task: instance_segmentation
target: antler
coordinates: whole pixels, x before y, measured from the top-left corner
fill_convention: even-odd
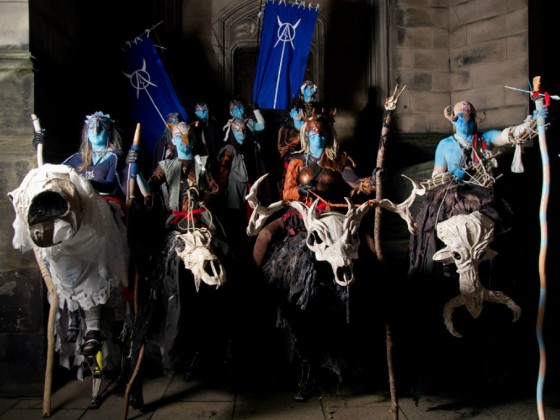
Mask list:
[[[394,204],[390,199],[374,200],[370,200],[370,205],[375,205],[398,214],[407,223],[408,229],[411,234],[416,234],[416,224],[410,212],[410,207],[413,203],[417,195],[418,196],[423,196],[426,192],[426,188],[419,183],[415,181],[403,174],[402,176],[408,179],[412,184],[413,188],[409,197],[400,204]]]
[[[397,105],[398,99],[406,87],[406,84],[397,94],[398,85],[399,84],[397,84],[392,95],[386,98],[385,105],[384,105],[386,110],[391,111],[395,110]]]
[[[245,198],[250,206],[253,210],[246,229],[247,236],[253,236],[257,235],[264,225],[269,217],[286,205],[283,201],[278,201],[271,204],[267,207],[260,205],[257,195],[259,186],[268,175],[268,173],[261,176],[252,186],[248,194]]]

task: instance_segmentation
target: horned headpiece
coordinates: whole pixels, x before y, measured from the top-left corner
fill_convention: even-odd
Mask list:
[[[466,101],[461,101],[456,103],[453,109],[453,113],[450,112],[450,106],[444,107],[444,114],[445,118],[449,120],[452,123],[456,121],[458,114],[466,114],[473,115],[474,119],[478,123],[485,121],[486,117],[486,113],[482,111],[482,115],[478,118],[475,107],[470,102]]]

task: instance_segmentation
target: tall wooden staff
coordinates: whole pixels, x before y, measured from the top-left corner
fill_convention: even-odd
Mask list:
[[[55,349],[55,326],[56,312],[58,308],[58,299],[55,287],[53,283],[52,278],[41,256],[39,248],[35,246],[33,248],[35,257],[40,269],[41,275],[45,283],[49,296],[50,305],[48,318],[47,331],[47,355],[45,373],[43,400],[43,417],[50,417],[51,413],[51,403],[52,383]],[[43,144],[37,143],[37,163],[38,167],[43,166]],[[39,120],[35,114],[31,115],[35,133],[41,133],[41,128]]]
[[[540,294],[536,325],[536,333],[539,349],[539,365],[536,398],[538,415],[540,420],[544,420],[543,392],[546,369],[546,354],[543,333],[543,328],[547,290],[546,289],[546,262],[548,242],[548,231],[547,212],[550,190],[550,165],[546,140],[545,124],[546,122],[540,111],[537,115],[537,123],[539,146],[542,164],[542,188],[539,214],[541,239],[539,257]],[[505,86],[507,88],[531,94],[531,98],[535,103],[535,107],[537,111],[549,106],[551,99],[558,101],[560,97],[541,91],[541,77],[537,76],[533,78],[533,90],[529,91]]]
[[[129,215],[130,209],[134,202],[135,196],[134,196],[136,184],[137,170],[137,162],[133,162],[129,164],[128,173],[126,197],[126,205],[127,215],[126,220],[128,229]],[[128,407],[131,390],[139,370],[143,357],[145,344],[142,344],[136,364],[125,389],[125,394],[123,404],[123,413],[122,418],[125,419],[128,417]],[[139,273],[135,263],[134,289],[134,296],[133,300],[134,310],[134,317],[136,318],[138,311],[138,301]],[[140,123],[137,123],[135,133],[131,147],[135,152],[139,152],[140,136]]]
[[[392,115],[397,105],[398,99],[406,87],[405,85],[398,93],[398,84],[394,90],[393,95],[386,99],[382,125],[381,136],[378,149],[375,172],[376,182],[376,201],[383,200],[383,180],[382,171],[384,167],[385,155],[385,149],[391,125]],[[386,341],[387,359],[391,400],[391,411],[394,419],[398,419],[398,401],[396,391],[392,354],[392,342],[390,326],[388,322],[386,324]],[[382,251],[380,234],[381,230],[381,222],[382,208],[377,206],[375,209],[374,226],[374,239],[375,251],[378,261],[384,263],[384,257]]]
[[[550,185],[550,169],[545,130],[545,118],[538,114],[537,119],[539,145],[542,163],[542,188],[540,210],[539,214],[540,224],[541,240],[539,258],[540,296],[536,327],[536,333],[539,346],[539,366],[536,398],[538,415],[540,420],[544,420],[543,391],[546,368],[546,355],[542,329],[544,320],[546,297],[546,261],[548,238],[547,217],[546,215],[549,197]],[[533,80],[533,92],[532,97],[535,103],[537,112],[541,110],[545,107],[545,99],[548,105],[551,96],[540,91],[540,76],[536,76]]]
[[[126,224],[128,228],[130,214],[129,213],[135,198],[134,194],[135,190],[137,173],[137,162],[133,162],[129,164],[127,182],[126,189],[127,187],[126,196]],[[131,144],[131,149],[138,153],[140,146],[139,148],[140,138],[140,130],[141,124],[137,123],[132,145]],[[138,308],[137,296],[138,284],[138,270],[135,270],[134,299],[134,314],[136,315]]]

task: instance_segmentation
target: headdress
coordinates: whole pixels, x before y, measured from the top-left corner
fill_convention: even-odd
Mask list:
[[[175,137],[176,135],[180,135],[182,139],[183,144],[189,144],[189,141],[188,136],[190,131],[190,127],[184,122],[179,122],[178,124],[174,125],[173,124],[172,132],[172,136]]]
[[[105,114],[100,111],[98,111],[90,115],[86,115],[86,119],[85,122],[88,127],[97,127],[101,125],[106,129],[110,128],[113,121],[111,119],[109,114]]]
[[[300,91],[303,96],[304,93],[304,91],[308,86],[312,87],[313,91],[313,95],[315,95],[317,91],[317,87],[314,83],[314,82],[310,80],[306,80],[302,85],[301,84]]]
[[[225,135],[223,140],[226,141],[228,140],[229,134],[233,126],[234,127],[239,131],[240,130],[245,130],[246,128],[247,119],[243,119],[233,118],[227,122],[223,129],[225,131]]]
[[[167,124],[177,124],[183,121],[183,119],[180,113],[174,112],[176,113],[169,113],[166,120]]]
[[[450,106],[447,106],[444,110],[444,115],[446,119],[453,123],[457,120],[457,114],[466,114],[473,115],[475,121],[478,123],[485,121],[486,117],[485,112],[482,112],[482,116],[478,118],[475,107],[470,102],[466,101],[461,101],[456,103],[453,109],[453,114],[450,113]]]

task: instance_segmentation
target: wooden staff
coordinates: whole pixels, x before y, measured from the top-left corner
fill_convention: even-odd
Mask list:
[[[47,355],[45,371],[43,402],[43,417],[50,417],[51,412],[52,377],[53,373],[55,349],[55,326],[56,312],[58,308],[58,299],[55,287],[50,274],[41,256],[39,248],[35,246],[33,248],[35,257],[48,292],[50,304],[47,328]],[[43,166],[43,144],[37,144],[37,163],[38,167]],[[35,114],[31,115],[35,133],[41,133],[41,128],[39,120]]]
[[[384,167],[385,154],[385,150],[391,125],[392,114],[396,107],[400,95],[405,90],[405,86],[397,93],[398,86],[397,84],[392,96],[388,97],[385,102],[385,110],[383,116],[382,127],[376,162],[376,170],[375,174],[376,180],[376,201],[383,200],[383,182],[382,171]],[[389,322],[385,324],[386,330],[386,348],[390,390],[391,400],[391,412],[395,420],[398,419],[398,399],[396,393],[395,379],[392,355],[392,340]],[[377,206],[375,209],[374,226],[374,241],[375,251],[378,261],[384,263],[384,258],[382,250],[380,237],[382,208]]]
[[[135,161],[129,165],[128,172],[126,199],[126,208],[127,212],[126,223],[128,229],[129,216],[129,212],[135,198],[134,193],[136,184],[137,168],[137,163]],[[145,343],[140,348],[139,354],[136,365],[132,374],[126,386],[123,404],[123,419],[127,419],[128,415],[128,408],[131,390],[139,370],[143,358]],[[134,295],[133,299],[134,311],[134,316],[136,317],[138,313],[138,299],[139,273],[135,263],[134,290]],[[139,150],[140,137],[140,123],[137,124],[131,149],[137,151]]]
[[[127,189],[126,194],[126,198],[127,212],[134,200],[134,194],[137,172],[137,164],[138,163],[134,162],[129,165],[128,172]],[[135,132],[131,148],[131,150],[137,151],[139,150],[140,136],[140,130],[141,124],[137,123]],[[127,221],[128,223],[128,216]]]
[[[550,169],[545,130],[545,122],[543,117],[539,115],[537,117],[538,137],[542,163],[542,175],[543,179],[540,209],[540,226],[541,238],[539,258],[540,295],[536,326],[536,333],[539,346],[539,365],[536,397],[538,416],[540,420],[545,420],[543,401],[543,392],[546,369],[546,354],[543,333],[543,328],[546,298],[546,261],[548,238],[547,217],[546,215],[549,197],[550,183]],[[540,76],[533,78],[533,97],[537,112],[544,108],[544,100],[547,94],[543,94],[540,90]]]

